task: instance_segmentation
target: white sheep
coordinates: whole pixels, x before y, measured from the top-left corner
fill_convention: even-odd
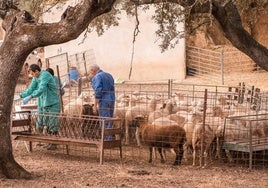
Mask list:
[[[201,155],[202,157],[201,151],[202,131],[203,125],[204,127],[203,139],[203,143],[204,153],[203,154],[205,158],[207,157],[209,148],[210,148],[211,144],[215,137],[215,133],[214,135],[212,128],[208,125],[210,124],[205,124],[205,126],[202,124],[204,123],[197,123],[194,128],[193,133],[192,139],[193,155],[193,164],[194,166],[196,164],[196,160],[197,150],[199,150],[200,160],[200,167],[201,165]],[[205,167],[207,163],[207,162],[206,158],[205,161]]]
[[[173,102],[171,100],[167,100],[166,102],[161,105],[160,109],[156,109],[155,111],[149,113],[148,120],[149,123],[151,123],[156,119],[167,116],[167,115],[171,114],[174,106]]]
[[[217,157],[220,157],[221,139],[223,138],[225,142],[230,142],[240,140],[249,140],[250,136],[252,136],[252,138],[256,137],[258,143],[260,138],[265,137],[265,126],[266,122],[261,120],[259,121],[254,121],[254,117],[256,120],[257,116],[235,116],[237,117],[233,117],[230,119],[226,120],[226,125],[221,125],[218,127],[216,137],[217,135]],[[230,162],[232,162],[233,161],[230,154],[229,150],[225,149],[225,152]],[[252,132],[250,134],[250,127],[251,125],[251,130]]]
[[[68,103],[65,105],[64,106],[64,114],[68,115],[69,114],[74,115],[78,115],[79,117],[82,113],[83,107],[84,104],[88,104],[93,101],[93,97],[88,93],[82,92],[76,99],[72,100]]]
[[[188,157],[187,155],[189,150],[192,150],[192,141],[194,128],[197,123],[202,122],[202,115],[198,113],[195,113],[191,115],[191,119],[187,120],[184,124],[183,127],[186,133],[186,141],[184,145],[184,158],[187,162]]]

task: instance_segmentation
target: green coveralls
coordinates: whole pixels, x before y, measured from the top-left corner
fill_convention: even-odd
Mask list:
[[[53,134],[58,132],[59,128],[58,114],[60,113],[60,103],[57,86],[53,77],[50,73],[42,69],[38,77],[33,77],[30,86],[23,92],[20,95],[21,98],[24,98],[30,95],[34,98],[38,98],[38,118],[36,123],[37,127],[38,130],[42,130],[44,126],[47,126],[48,128],[49,133]],[[48,115],[51,114],[53,115]]]

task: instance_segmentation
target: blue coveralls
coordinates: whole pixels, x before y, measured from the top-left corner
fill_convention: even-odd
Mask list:
[[[47,126],[48,128],[49,133],[56,133],[59,129],[59,124],[57,115],[60,113],[60,104],[57,86],[53,77],[50,73],[44,70],[42,70],[39,75],[38,77],[33,77],[30,86],[23,92],[20,95],[21,98],[24,98],[30,95],[34,98],[38,98],[38,111],[37,128],[42,130],[44,126]],[[53,113],[53,116],[44,115],[47,113]]]
[[[115,98],[114,80],[111,74],[104,72],[101,70],[99,70],[92,80],[92,87],[95,93],[95,98],[98,99],[99,99],[98,105],[99,115],[101,117],[113,117],[114,112]],[[105,125],[105,128],[112,128],[111,122],[107,122]],[[108,139],[110,138],[105,138]]]

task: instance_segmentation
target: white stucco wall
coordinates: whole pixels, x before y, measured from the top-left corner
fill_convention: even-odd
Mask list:
[[[129,75],[131,59],[133,34],[135,23],[135,18],[126,16],[127,15],[122,14],[119,26],[111,28],[100,37],[95,33],[88,34],[88,36],[83,44],[80,44],[84,36],[83,32],[78,39],[62,44],[45,47],[45,58],[57,55],[66,52],[70,55],[83,52],[93,48],[96,59],[96,62],[103,70],[111,73],[116,78],[120,77],[125,80],[129,80]],[[132,73],[130,81],[145,81],[171,79],[182,80],[185,78],[185,43],[184,39],[180,39],[179,43],[175,48],[162,53],[158,45],[160,40],[156,39],[155,32],[158,26],[150,19],[154,11],[152,8],[151,10],[141,14],[139,17],[140,23],[139,28],[140,32],[136,39]],[[52,14],[48,14],[43,18],[47,22],[50,20],[53,15],[53,21],[57,21],[57,18],[60,19],[60,13],[63,9],[57,9],[57,13]],[[183,29],[183,24],[181,24],[179,29]]]

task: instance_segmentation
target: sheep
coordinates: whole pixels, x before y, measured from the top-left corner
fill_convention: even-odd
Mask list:
[[[118,96],[120,97],[119,102],[120,103],[124,103],[128,105],[124,106],[116,105],[113,116],[115,118],[120,118],[122,120],[121,123],[121,127],[126,127],[126,137],[129,137],[127,136],[128,134],[129,126],[130,125],[126,124],[126,112],[132,108],[132,107],[136,106],[138,102],[143,98],[139,96],[138,97],[136,93],[135,93],[131,95],[125,95],[125,94]]]
[[[216,134],[219,126],[224,124],[224,119],[223,119],[220,117],[211,117],[207,116],[206,119],[206,121],[204,127],[203,139],[204,153],[203,153],[205,157],[207,157],[208,151],[210,147],[211,147],[213,142],[216,138]],[[196,151],[201,149],[200,145],[202,130],[203,122],[200,122],[196,124],[194,128],[192,138],[193,156],[193,165],[195,165],[196,155]],[[205,160],[205,167],[207,164],[207,160]],[[201,164],[201,159],[200,161],[200,166]]]
[[[142,97],[135,95],[132,94],[128,95],[124,93],[122,94],[120,94],[117,98],[116,96],[116,101],[115,108],[119,108],[123,107],[123,108],[136,106],[137,102],[141,100],[142,98]]]
[[[220,157],[220,150],[222,143],[221,141],[224,135],[224,141],[227,142],[239,140],[247,140],[251,137],[250,136],[254,136],[258,138],[257,142],[260,143],[259,138],[264,137],[265,137],[265,121],[254,121],[255,116],[251,116],[251,119],[245,119],[245,118],[249,118],[249,116],[240,116],[240,117],[228,119],[228,122],[226,119],[226,125],[220,125],[217,130],[216,134],[217,140],[217,157],[221,158]],[[225,149],[225,152],[228,158],[229,162],[233,161],[230,154],[229,150]],[[249,129],[250,131],[249,125],[250,127],[250,121],[252,119],[251,124],[252,135],[251,135]]]
[[[224,135],[224,140],[228,142],[229,141],[233,141],[239,139],[245,138],[247,134],[247,129],[241,124],[235,124],[231,123],[233,124],[228,124],[228,128],[224,128],[224,125],[219,125],[216,132],[216,140],[217,144],[216,155],[217,158],[220,158],[220,150],[222,143],[222,141],[221,141]],[[231,158],[229,150],[225,150],[225,152],[230,162],[232,162],[232,158]]]
[[[201,150],[201,139],[203,123],[197,123],[194,128],[193,133],[192,139],[193,155],[193,164],[191,165],[195,166],[196,162],[196,156],[197,150]],[[205,124],[204,131],[203,135],[204,157],[207,157],[208,151],[215,137],[215,134],[214,134],[212,129],[209,124]],[[201,164],[201,154],[199,151],[200,155],[200,166]],[[207,160],[205,160],[205,167],[207,164]]]
[[[116,98],[115,104],[115,108],[125,107],[129,106],[129,103],[130,97],[124,93],[122,94],[121,94],[117,97]]]
[[[133,107],[127,109],[125,117],[125,144],[128,145],[129,143],[129,125],[136,117],[140,116],[147,117],[150,112],[156,110],[157,102],[161,100],[158,98],[152,98],[149,102],[149,104],[143,105],[137,105]],[[140,145],[139,138],[136,137],[137,143],[139,147]]]
[[[173,96],[173,99],[176,105],[173,110],[174,112],[181,111],[191,112],[193,109],[194,104],[193,106],[193,104],[189,104],[188,101],[185,101],[185,94],[175,92],[175,96]]]
[[[194,128],[197,123],[202,122],[202,115],[198,113],[195,113],[191,115],[191,119],[187,120],[184,124],[183,127],[186,133],[186,141],[184,145],[184,158],[186,161],[188,157],[187,156],[188,150],[192,150],[192,144],[193,132]]]
[[[148,118],[148,122],[151,123],[156,119],[162,117],[166,116],[172,113],[173,105],[172,101],[169,100],[167,101],[160,107],[161,108],[149,113]]]
[[[171,148],[175,151],[176,155],[173,165],[180,165],[182,160],[183,154],[183,146],[186,140],[186,134],[184,129],[179,126],[170,125],[158,126],[152,125],[145,121],[143,117],[136,117],[137,125],[141,130],[141,137],[144,144],[144,145],[149,146],[149,163],[152,163],[152,155],[153,147],[157,147],[160,155],[161,157],[161,162],[164,163],[165,161],[161,151],[161,148]]]
[[[161,125],[159,126],[166,125],[174,125],[178,126],[180,125],[176,122],[167,118],[168,117],[161,117],[156,119],[150,124],[155,125]]]
[[[185,122],[185,118],[183,117],[181,117],[176,114],[171,114],[165,117],[161,117],[156,119],[152,122],[152,125],[164,126],[167,125],[173,125],[183,127],[183,125]],[[165,153],[167,149],[162,149],[163,156],[165,157],[166,155]],[[173,152],[175,151],[171,150],[172,153],[175,153]]]
[[[162,105],[161,109],[159,109],[149,113],[148,120],[149,123],[152,123],[156,121],[159,122],[164,121],[169,121],[170,119],[168,120],[168,117],[165,116],[167,116],[171,114],[172,112],[173,106],[172,101],[167,101]],[[167,118],[164,120],[163,118],[165,117]],[[162,121],[161,119],[162,118]]]
[[[175,122],[180,126],[184,124],[186,122],[186,118],[177,114],[177,113],[173,114],[169,114],[168,116],[165,116],[170,120],[174,121]]]
[[[83,120],[81,128],[83,137],[92,138],[98,137],[100,135],[97,135],[99,128],[99,121],[97,120],[99,117],[99,116],[98,112],[94,112],[94,109],[93,111],[94,104],[90,105],[91,104],[84,104],[82,110],[82,116]],[[88,117],[89,116],[91,117]]]
[[[84,104],[89,104],[92,100],[91,96],[89,94],[85,93],[81,93],[76,99],[71,101],[65,105],[64,106],[64,114],[68,115],[68,114],[81,116],[82,115],[83,105]]]

